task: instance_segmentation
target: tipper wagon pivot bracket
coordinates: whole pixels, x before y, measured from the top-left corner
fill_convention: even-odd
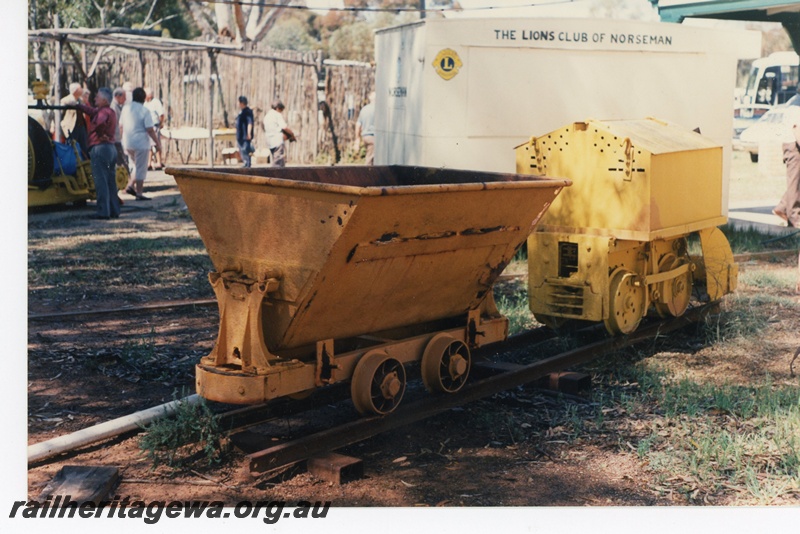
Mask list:
[[[211,363],[216,367],[235,366],[246,372],[257,374],[265,373],[278,358],[269,352],[264,339],[262,323],[262,308],[264,300],[268,294],[277,291],[280,285],[280,279],[276,276],[266,276],[259,280],[252,279],[241,273],[233,272],[211,272],[208,278],[214,290],[219,306],[220,324],[217,342],[209,357]]]

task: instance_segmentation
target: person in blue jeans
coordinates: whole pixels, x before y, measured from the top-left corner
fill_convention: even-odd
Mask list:
[[[252,144],[254,125],[254,115],[252,109],[248,107],[248,99],[244,96],[240,96],[238,99],[240,111],[236,118],[236,138],[240,154],[245,168],[251,167],[251,155],[254,151]]]
[[[77,110],[90,116],[92,120],[88,126],[88,144],[93,178],[95,185],[97,205],[97,212],[89,218],[106,220],[119,217],[120,208],[116,182],[116,166],[117,152],[114,144],[117,127],[117,121],[116,114],[110,106],[112,95],[110,89],[103,87],[97,91],[95,98],[95,108],[81,103],[76,104]]]

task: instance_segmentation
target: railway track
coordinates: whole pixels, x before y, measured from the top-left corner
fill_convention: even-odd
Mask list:
[[[246,454],[245,473],[254,478],[268,476],[300,462],[366,440],[379,434],[435,416],[452,409],[540,379],[550,374],[583,364],[623,348],[660,337],[701,320],[706,316],[718,311],[718,303],[691,308],[682,317],[650,322],[628,336],[600,339],[571,350],[524,365],[508,364],[500,366],[505,370],[493,376],[472,382],[455,394],[441,395],[426,395],[419,399],[400,406],[388,415],[355,418],[343,423],[276,444],[271,436],[263,436],[264,448]],[[509,360],[521,352],[530,353],[536,345],[552,337],[546,330],[540,329],[510,339],[506,342],[486,347],[475,354],[477,360],[491,355],[502,360]],[[243,426],[253,426],[273,419],[302,411],[302,406],[286,403],[273,409],[268,406],[241,409],[220,417],[243,421]],[[347,398],[350,389],[345,384],[320,392],[325,396],[315,401],[306,398],[306,407],[319,406]],[[247,439],[249,447],[253,447],[253,435]],[[499,366],[493,364],[492,369],[496,371]]]
[[[245,467],[246,474],[254,478],[264,477],[298,463],[368,439],[382,433],[438,415],[452,409],[540,379],[546,376],[590,361],[626,347],[657,338],[702,320],[707,315],[718,312],[718,302],[689,309],[682,317],[650,321],[628,336],[607,337],[600,326],[594,325],[573,332],[576,338],[589,338],[589,342],[573,349],[524,365],[506,362],[523,359],[530,360],[529,355],[538,351],[540,346],[556,337],[554,332],[545,328],[528,331],[511,337],[505,342],[485,346],[474,353],[474,367],[490,376],[469,383],[457,393],[444,395],[421,395],[418,399],[402,404],[392,413],[382,416],[358,417],[353,411],[328,428],[313,430],[298,437],[276,443],[274,437],[250,433],[245,440],[247,444]],[[241,407],[218,413],[219,424],[233,439],[247,429],[272,422],[310,414],[325,407],[348,401],[350,394],[349,383],[343,382],[320,389],[310,397],[299,400],[284,398],[262,405]],[[36,464],[53,462],[54,458]]]

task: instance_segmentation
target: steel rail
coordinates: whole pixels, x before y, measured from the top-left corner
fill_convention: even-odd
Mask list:
[[[137,306],[126,306],[96,310],[80,310],[42,314],[33,314],[28,316],[28,321],[35,321],[57,319],[63,319],[88,316],[121,314],[122,313],[128,314],[132,312],[139,312],[168,309],[187,307],[206,306],[217,306],[217,299],[199,299],[197,300],[191,300],[156,303]]]
[[[454,408],[539,379],[551,373],[593,360],[609,353],[644,341],[651,340],[699,321],[707,315],[719,311],[717,302],[689,309],[683,316],[644,325],[628,336],[611,338],[592,343],[524,366],[518,370],[507,372],[472,383],[456,394],[429,396],[402,407],[388,415],[367,417],[305,436],[247,455],[245,469],[250,476],[255,477],[277,471],[319,454],[333,451],[383,433],[442,413]],[[502,350],[508,352],[507,347],[501,346]]]

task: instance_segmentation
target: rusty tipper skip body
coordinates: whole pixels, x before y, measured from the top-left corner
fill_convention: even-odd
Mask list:
[[[425,385],[433,391],[456,392],[469,376],[471,349],[507,338],[508,321],[498,313],[492,298],[492,284],[528,236],[531,228],[568,181],[517,175],[411,167],[339,166],[225,171],[166,169],[174,175],[215,267],[210,277],[220,308],[220,332],[212,353],[197,366],[197,390],[205,398],[232,403],[258,403],[278,397],[304,395],[325,384],[350,380],[353,401],[360,412],[388,413],[398,405],[405,389],[405,365],[419,360]]]

